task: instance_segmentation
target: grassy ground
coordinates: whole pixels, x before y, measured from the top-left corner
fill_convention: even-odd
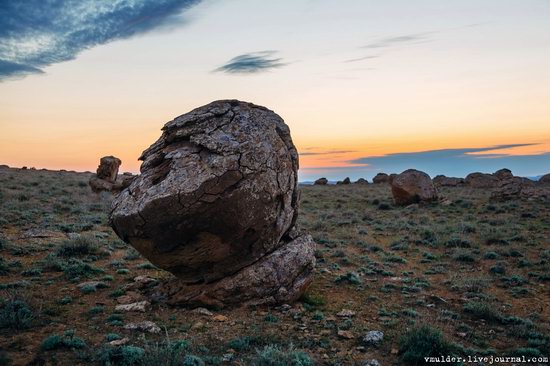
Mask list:
[[[550,292],[550,202],[522,201],[495,204],[488,202],[489,191],[464,188],[441,189],[446,204],[397,208],[392,203],[388,185],[303,186],[299,226],[311,233],[318,243],[315,280],[303,298],[289,309],[263,307],[216,311],[211,315],[156,305],[146,313],[115,313],[116,298],[125,294],[123,287],[140,274],[162,279],[168,277],[115,236],[107,223],[110,195],[92,195],[87,184],[89,174],[0,168],[0,365],[50,364],[159,365],[362,365],[365,360],[376,359],[383,365],[423,364],[421,357],[433,354],[550,356]],[[123,329],[126,323],[153,320],[163,331],[158,335]],[[369,331],[383,331],[384,339],[376,346],[362,339]],[[76,284],[92,280],[102,281],[105,286],[78,288]],[[127,337],[130,341],[123,346],[108,346],[109,341]],[[354,316],[340,313],[347,308]]]

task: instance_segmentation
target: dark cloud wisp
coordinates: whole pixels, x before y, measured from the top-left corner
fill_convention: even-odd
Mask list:
[[[263,72],[282,67],[287,65],[287,63],[282,62],[282,58],[273,57],[277,53],[274,51],[260,51],[262,52],[249,53],[240,55],[233,58],[223,65],[214,70],[216,72],[223,72],[233,74],[247,74]]]
[[[399,173],[410,168],[418,169],[426,172],[431,175],[440,174],[463,177],[474,171],[493,172],[501,168],[508,168],[520,175],[535,175],[541,173],[541,167],[550,166],[550,153],[523,155],[515,155],[503,153],[490,153],[496,150],[503,150],[526,146],[536,145],[538,144],[510,144],[478,148],[447,149],[416,152],[398,153],[379,156],[374,156],[359,158],[348,162],[354,164],[362,164],[376,170]]]
[[[38,0],[5,0],[0,2],[0,80],[35,73],[43,73],[42,68],[52,64],[73,59],[83,50],[118,39],[126,38],[149,31],[157,27],[181,21],[177,16],[184,10],[200,2],[200,0],[126,0],[115,2],[101,2],[94,0],[54,0],[50,1]]]
[[[329,151],[309,152],[303,152],[298,155],[303,156],[307,156],[326,155],[335,155],[349,153],[356,152],[352,150],[329,150]]]
[[[417,43],[425,41],[428,39],[428,35],[434,32],[423,32],[425,33],[420,33],[389,37],[383,38],[363,46],[362,48],[382,48],[406,44]]]

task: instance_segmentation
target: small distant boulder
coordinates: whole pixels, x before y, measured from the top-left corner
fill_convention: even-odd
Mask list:
[[[466,185],[475,188],[494,188],[499,184],[499,179],[495,175],[477,172],[471,173],[466,176],[465,181]]]
[[[373,182],[374,184],[389,183],[389,178],[388,174],[384,173],[379,173],[373,178]]]
[[[327,178],[323,177],[321,178],[320,178],[316,180],[315,179],[314,185],[327,185],[328,183],[328,182]]]
[[[128,187],[135,177],[135,176],[130,173],[125,173],[119,177],[118,171],[121,164],[121,160],[113,156],[107,156],[100,159],[100,164],[97,169],[96,174],[90,178],[89,185],[94,193],[98,193],[104,191],[117,193]]]
[[[437,176],[433,178],[433,182],[436,186],[440,186],[455,187],[464,184],[464,180],[463,178],[451,177],[447,177],[444,175],[437,175]]]
[[[496,177],[501,180],[506,179],[513,177],[512,171],[508,169],[504,168],[499,170],[492,174]]]
[[[362,178],[360,178],[354,183],[357,184],[363,184],[365,185],[370,183],[366,180],[367,179]]]
[[[532,197],[535,195],[534,182],[526,178],[516,177],[510,177],[500,181],[496,189],[491,193],[490,200],[493,201],[507,201],[517,199],[523,199]]]
[[[105,180],[114,184],[118,175],[119,168],[121,164],[121,160],[113,156],[105,156],[100,159],[100,165],[98,166],[96,174],[97,178]]]
[[[342,181],[338,181],[337,184],[342,184],[344,185],[351,184],[351,181],[349,177],[347,177]]]
[[[397,205],[408,205],[416,203],[436,201],[438,197],[437,191],[429,175],[423,172],[413,169],[409,169],[396,176],[393,180],[391,184],[392,193],[394,200]]]
[[[549,174],[543,175],[538,181],[539,184],[544,185],[550,185],[550,172]]]

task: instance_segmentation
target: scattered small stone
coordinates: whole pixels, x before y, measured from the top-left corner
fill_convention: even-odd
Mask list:
[[[392,348],[391,350],[391,354],[398,354],[399,352],[400,351],[396,348]]]
[[[129,304],[134,303],[145,300],[144,296],[136,292],[132,291],[128,292],[124,295],[120,296],[116,299],[119,304]]]
[[[151,277],[144,275],[139,275],[141,276],[137,276],[134,278],[134,282],[139,283],[143,285],[148,285],[152,283],[156,283],[159,282],[155,279]]]
[[[115,309],[116,311],[137,312],[143,312],[147,311],[150,307],[151,305],[149,301],[144,300],[144,301],[137,302],[128,304],[121,304],[116,306]]]
[[[380,363],[375,359],[368,359],[363,362],[363,366],[380,366]]]
[[[427,304],[426,307],[431,308],[435,308],[435,304],[431,303],[433,304]]]
[[[207,309],[202,307],[200,307],[195,309],[191,312],[201,315],[210,316],[213,316],[213,313]]]
[[[64,238],[66,237],[64,233],[35,228],[36,229],[30,229],[25,231],[20,238]]]
[[[204,323],[200,321],[199,321],[195,323],[191,326],[190,330],[191,329],[194,330],[199,329],[203,327],[204,327]]]
[[[161,328],[155,323],[151,321],[142,321],[144,322],[126,324],[123,329],[133,330],[137,330],[146,332],[151,333],[159,333],[161,332]]]
[[[235,356],[233,353],[225,353],[227,354],[223,354],[222,359],[223,362],[229,362],[233,360]]]
[[[220,322],[224,322],[228,320],[228,317],[220,314],[215,316],[214,316],[211,318],[215,321]]]
[[[79,284],[76,286],[80,289],[85,288],[93,288],[97,290],[99,288],[105,288],[109,286],[105,283],[100,281],[87,281]]]
[[[291,305],[287,304],[284,304],[280,306],[279,309],[282,312],[287,312],[292,308]]]
[[[462,338],[465,338],[467,335],[467,333],[463,332],[458,332],[457,335]]]
[[[362,340],[365,345],[373,346],[377,346],[382,342],[384,335],[383,331],[379,331],[375,330],[376,331],[369,331],[362,339]]]
[[[443,298],[432,294],[431,296],[430,294],[430,299],[435,302],[438,303],[448,303],[446,302],[448,301]]]
[[[120,346],[125,344],[129,342],[130,340],[129,338],[125,337],[125,338],[114,340],[110,342],[109,341],[109,345],[114,346]]]
[[[353,339],[354,337],[353,333],[351,331],[343,330],[338,330],[338,336],[345,339]]]
[[[342,317],[352,317],[356,315],[356,312],[348,309],[344,309],[338,313],[337,312],[337,316]]]

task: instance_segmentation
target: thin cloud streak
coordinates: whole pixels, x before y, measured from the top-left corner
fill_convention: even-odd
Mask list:
[[[383,38],[376,41],[363,46],[361,47],[366,49],[375,48],[384,48],[392,46],[400,45],[404,44],[417,43],[425,41],[428,39],[427,35],[431,34],[436,32],[426,32],[422,33],[418,33],[398,36],[390,37]]]
[[[357,151],[351,150],[328,150],[330,151],[314,152],[303,152],[298,155],[303,156],[308,156],[327,155],[352,153]]]

